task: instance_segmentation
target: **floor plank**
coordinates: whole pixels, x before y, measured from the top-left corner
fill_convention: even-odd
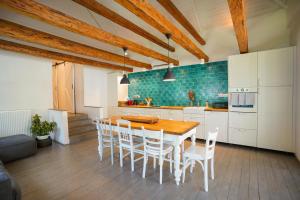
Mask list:
[[[174,180],[173,174],[169,174],[169,163],[164,164],[163,184],[159,185],[159,167],[153,170],[151,158],[148,164],[146,178],[142,179],[142,160],[136,163],[136,172],[130,172],[130,159],[125,159],[123,168],[119,167],[118,152],[116,148],[115,165],[111,166],[109,149],[105,150],[104,160],[100,162],[97,150],[97,141],[93,139],[70,145],[64,146],[55,143],[52,147],[40,149],[37,155],[5,165],[7,169],[16,179],[22,189],[22,198],[33,200],[48,199],[52,200],[64,199],[77,200],[102,199],[106,200],[117,199],[131,200],[148,199],[193,199],[252,199],[300,199],[300,164],[293,155],[284,153],[224,144],[217,144],[215,155],[215,180],[209,179],[209,192],[203,192],[203,172],[198,163],[191,175],[188,168],[185,183],[177,186]],[[186,142],[186,147],[190,145],[190,142]],[[201,141],[198,145],[204,145]]]

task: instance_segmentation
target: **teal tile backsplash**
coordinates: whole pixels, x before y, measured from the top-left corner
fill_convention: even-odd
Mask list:
[[[168,82],[163,81],[163,77],[166,71],[166,69],[155,70],[143,72],[132,73],[128,75],[131,83],[128,89],[129,97],[131,98],[135,95],[140,95],[140,101],[147,97],[152,97],[153,99],[152,103],[155,105],[164,106],[168,105],[171,106],[184,106],[189,105],[190,101],[188,97],[188,91],[191,90],[195,93],[195,100],[194,105],[198,105],[200,99],[202,106],[208,99],[209,103],[216,102],[227,101],[227,97],[218,97],[219,93],[228,93],[228,84],[227,61],[221,61],[219,62],[214,62],[203,64],[204,65],[199,64],[172,68],[173,72],[176,77],[176,81]]]

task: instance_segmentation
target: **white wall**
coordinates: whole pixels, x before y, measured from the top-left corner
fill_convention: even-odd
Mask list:
[[[124,76],[120,75],[117,77],[118,93],[118,101],[126,101],[128,96],[128,85],[124,84],[120,84],[120,82],[123,77]]]
[[[106,117],[107,115],[107,105],[108,95],[112,92],[109,90],[107,90],[107,72],[109,71],[102,69],[84,65],[75,64],[75,92],[76,108],[76,112],[79,113],[84,113],[88,114],[91,119],[94,119],[99,116],[99,109],[97,108],[89,107],[85,106],[84,97],[84,82],[86,81],[90,82],[87,80],[84,81],[84,69],[89,69],[94,70],[99,72],[100,73],[96,73],[99,79],[102,83],[105,83],[105,86],[103,87],[104,91],[103,92],[99,91],[104,94],[100,97],[101,99],[101,103],[104,107],[103,112],[103,116]],[[95,83],[96,84],[99,82]]]
[[[126,101],[126,100],[128,96],[128,85],[121,85],[120,82],[123,76],[121,72],[110,72],[112,73],[108,73],[108,78],[107,76],[108,84],[108,112],[109,116],[111,115],[113,111],[113,107],[114,107],[118,106],[118,101]]]
[[[89,67],[85,67],[83,70],[83,76],[84,96],[84,106],[95,107],[103,107],[108,104],[107,103],[107,73],[102,70],[101,70],[94,68]]]
[[[32,110],[32,114],[38,113],[47,119],[47,110],[53,106],[52,87],[52,75],[51,71],[52,61],[50,60],[6,51],[0,50],[0,110],[5,110],[28,109]]]
[[[300,17],[300,1],[296,0],[289,0],[288,9],[288,21],[291,31],[291,45],[295,45],[297,49],[296,50],[297,63],[296,64],[296,73],[295,77],[296,81],[295,94],[296,99],[295,103],[296,109],[295,127],[296,135],[296,155],[299,161],[300,161],[300,24],[298,20]]]

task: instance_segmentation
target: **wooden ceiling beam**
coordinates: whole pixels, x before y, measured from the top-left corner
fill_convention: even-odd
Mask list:
[[[109,61],[120,63],[124,63],[124,57],[120,55],[114,54],[110,52],[99,49],[75,42],[53,35],[33,29],[11,22],[6,20],[0,19],[0,35],[10,37],[16,39],[38,44],[57,49],[87,56],[103,59]],[[129,65],[150,69],[153,67],[149,64],[126,58],[126,64]]]
[[[120,48],[127,47],[129,50],[145,56],[153,58],[164,62],[168,62],[168,57],[153,50],[145,47],[139,44],[127,39],[112,34],[101,29],[86,23],[71,16],[69,16],[59,11],[37,2],[33,0],[0,0],[0,6],[14,10],[23,14],[27,16],[32,17],[46,23],[53,25],[84,36],[101,41]],[[179,61],[171,58],[170,60],[176,65],[179,65]]]
[[[239,47],[240,53],[247,53],[248,51],[248,37],[246,23],[245,8],[244,4],[244,0],[227,0],[228,2],[229,7],[233,24]]]
[[[179,9],[173,4],[171,0],[157,0],[173,17],[196,39],[201,45],[205,45],[206,44],[205,40],[201,37],[193,26],[185,17]]]
[[[34,56],[46,58],[57,60],[60,60],[74,63],[88,65],[96,67],[104,68],[114,70],[119,70],[124,71],[131,72],[134,70],[131,68],[125,67],[118,65],[102,62],[84,58],[65,54],[46,50],[38,48],[20,44],[8,41],[2,40],[0,38],[0,49],[21,53],[28,54]]]
[[[169,33],[172,35],[171,39],[181,46],[194,55],[198,58],[207,61],[209,60],[208,56],[200,49],[182,32],[171,22],[151,5],[147,0],[114,0],[121,5],[126,8],[140,18],[164,34]]]
[[[132,22],[128,20],[112,10],[111,10],[95,0],[72,0],[75,2],[92,11],[106,18],[123,27],[141,36],[158,45],[170,51],[174,52],[175,48],[169,45],[155,36],[148,32],[143,29]]]

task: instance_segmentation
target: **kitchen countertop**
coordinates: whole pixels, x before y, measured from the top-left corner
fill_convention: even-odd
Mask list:
[[[168,109],[179,110],[183,110],[184,108],[184,106],[154,106],[138,105],[128,105],[126,106],[119,106],[119,107],[134,108],[142,108],[157,109]]]
[[[130,105],[125,106],[120,106],[118,107],[134,108],[141,108],[158,109],[167,109],[178,110],[182,110],[186,107],[190,107],[188,106],[154,106],[138,105]],[[228,109],[220,108],[205,108],[204,111],[222,112],[228,112]],[[197,108],[196,106],[195,108]]]
[[[218,112],[228,112],[228,109],[226,108],[205,108],[205,111],[209,111]]]

